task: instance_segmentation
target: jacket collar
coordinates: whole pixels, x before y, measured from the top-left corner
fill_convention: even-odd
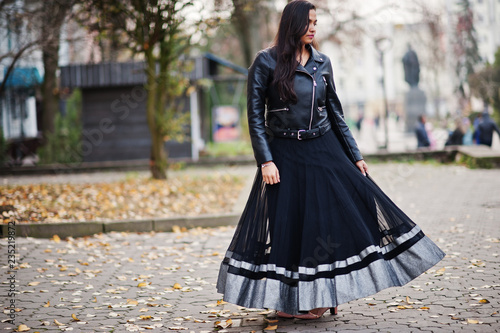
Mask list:
[[[315,62],[319,62],[323,63],[325,61],[325,57],[318,52],[312,45],[308,44],[306,47],[311,49],[312,58]]]

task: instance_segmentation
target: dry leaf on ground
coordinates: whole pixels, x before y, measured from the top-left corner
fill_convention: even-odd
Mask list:
[[[40,222],[103,221],[121,219],[139,219],[161,217],[184,216],[196,216],[202,214],[213,214],[230,212],[244,183],[242,177],[215,173],[208,176],[180,176],[166,180],[156,180],[145,177],[138,177],[121,181],[86,184],[38,184],[7,186],[0,186],[2,194],[0,205],[13,205],[19,216],[18,223]],[[57,243],[62,240],[55,234],[51,240]],[[179,233],[184,229],[179,228]]]
[[[277,330],[278,326],[279,325],[271,325],[267,326],[264,330]]]
[[[232,324],[233,323],[231,319],[227,319],[226,321],[216,321],[214,324],[216,328],[219,328],[224,329],[230,327]]]
[[[30,330],[31,328],[26,325],[22,324],[20,325],[19,325],[16,331],[19,332],[25,332]]]

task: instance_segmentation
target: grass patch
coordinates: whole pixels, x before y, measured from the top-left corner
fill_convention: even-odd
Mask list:
[[[235,141],[233,142],[222,142],[214,143],[216,142],[211,142],[206,145],[205,149],[202,153],[202,156],[213,157],[231,157],[251,155],[253,154],[251,143],[247,141]]]

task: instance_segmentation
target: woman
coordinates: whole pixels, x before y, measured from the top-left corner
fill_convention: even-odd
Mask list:
[[[367,174],[368,169],[343,118],[343,111],[335,90],[330,59],[314,48],[316,17],[315,7],[307,1],[293,1],[286,6],[283,12],[274,46],[259,52],[249,71],[248,84],[248,118],[253,149],[259,167],[250,196],[220,270],[217,285],[218,292],[223,293],[225,301],[247,307],[276,309],[280,317],[309,319],[320,318],[329,307],[334,315],[337,305],[373,294],[387,287],[404,285],[443,259],[444,254],[376,185]]]

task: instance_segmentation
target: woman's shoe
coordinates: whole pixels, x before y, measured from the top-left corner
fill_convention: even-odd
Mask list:
[[[294,318],[294,315],[289,314],[281,311],[277,311],[276,313],[278,317],[285,318]]]
[[[318,308],[310,310],[308,313],[301,315],[296,315],[293,317],[300,319],[317,319],[323,316],[323,315],[326,311],[330,309],[330,312],[333,314],[337,314],[337,312],[336,307],[334,308]]]

